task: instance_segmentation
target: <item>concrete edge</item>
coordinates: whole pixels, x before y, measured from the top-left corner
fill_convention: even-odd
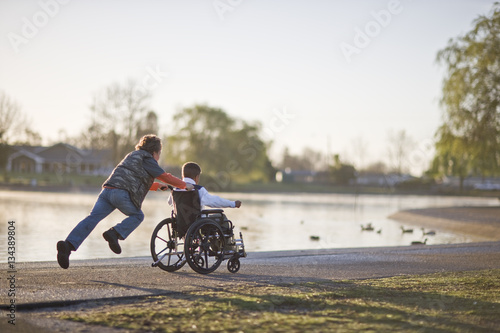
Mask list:
[[[490,240],[482,242],[459,243],[447,244],[441,244],[418,246],[407,245],[401,246],[367,247],[315,249],[297,250],[267,251],[248,252],[247,257],[240,260],[264,260],[273,258],[302,257],[324,255],[337,255],[353,253],[372,253],[393,251],[398,252],[402,252],[426,249],[463,248],[478,247],[480,246],[500,244],[500,240]],[[143,265],[146,260],[152,262],[152,258],[148,256],[142,256],[140,257],[124,257],[85,259],[77,259],[72,261],[73,265],[77,264],[82,267],[89,266],[102,266]],[[17,270],[29,269],[55,268],[60,269],[56,261],[50,261],[16,262]],[[7,270],[8,266],[5,262],[0,265],[1,270]]]

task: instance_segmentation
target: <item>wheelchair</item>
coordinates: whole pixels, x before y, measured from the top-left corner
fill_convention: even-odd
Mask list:
[[[170,186],[174,207],[170,217],[163,220],[157,225],[151,236],[150,249],[153,260],[152,267],[157,267],[168,272],[173,272],[183,267],[187,263],[196,273],[207,274],[216,270],[226,259],[228,272],[235,273],[240,269],[240,258],[246,257],[243,239],[241,232],[239,234],[239,239],[235,239],[233,231],[235,225],[227,219],[222,209],[213,209],[201,210],[198,190],[186,191],[176,191]]]

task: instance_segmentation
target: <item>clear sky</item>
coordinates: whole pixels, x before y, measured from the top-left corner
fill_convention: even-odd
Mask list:
[[[372,0],[368,1],[302,0],[201,0],[194,1],[54,0],[0,0],[0,88],[19,103],[46,144],[56,141],[62,128],[70,135],[80,133],[88,123],[93,96],[115,82],[123,83],[130,77],[142,83],[153,95],[152,108],[159,116],[161,136],[169,132],[171,116],[181,108],[203,103],[222,108],[231,116],[250,121],[260,120],[264,127],[264,138],[274,140],[272,155],[276,158],[286,146],[299,155],[306,146],[325,153],[339,153],[342,158],[361,163],[354,142],[361,141],[367,150],[363,163],[387,159],[389,133],[404,130],[417,144],[410,154],[413,171],[418,172],[433,153],[428,147],[441,120],[442,112],[439,102],[444,69],[435,63],[436,52],[445,47],[448,41],[470,30],[474,19],[489,12],[494,1],[474,0]]]

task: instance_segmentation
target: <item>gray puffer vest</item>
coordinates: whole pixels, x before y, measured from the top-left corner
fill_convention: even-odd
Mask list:
[[[138,209],[141,209],[142,203],[155,179],[143,168],[143,161],[147,158],[152,158],[151,153],[143,150],[137,150],[128,154],[115,168],[103,185],[117,188],[129,191],[129,193],[131,200]]]

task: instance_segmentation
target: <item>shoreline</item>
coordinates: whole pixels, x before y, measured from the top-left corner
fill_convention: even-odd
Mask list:
[[[335,298],[339,298],[338,287],[349,286],[348,280],[380,279],[408,275],[424,275],[437,273],[491,270],[500,268],[500,242],[479,243],[377,248],[333,249],[325,251],[266,253],[246,258],[239,273],[233,274],[220,267],[217,271],[207,275],[201,275],[185,267],[172,274],[150,266],[150,260],[145,258],[128,259],[120,258],[103,261],[80,261],[66,270],[61,269],[56,262],[19,264],[19,288],[15,299],[16,305],[14,312],[17,328],[27,332],[115,332],[124,331],[116,323],[107,327],[65,320],[57,314],[72,313],[97,313],[101,311],[113,312],[128,304],[139,304],[157,311],[160,299],[177,301],[180,296],[211,290],[218,295],[223,292],[234,292],[235,285],[250,289],[256,286],[270,287],[288,285],[301,290],[305,284],[322,285],[326,282],[335,284]],[[10,309],[9,299],[0,297],[0,305],[4,311]],[[426,294],[419,295],[407,294],[409,300],[417,297],[429,303]],[[451,301],[455,298],[437,294],[437,300]],[[0,331],[8,326],[7,319],[0,324]],[[250,304],[259,303],[262,299],[252,299]],[[295,302],[288,306],[301,307]],[[245,303],[251,301],[245,297]]]
[[[422,227],[428,229],[449,231],[459,233],[476,236],[481,238],[485,241],[496,241],[500,240],[500,206],[492,206],[474,207],[465,206],[461,207],[452,207],[430,208],[414,209],[399,211],[387,217],[402,223],[411,223]]]
[[[420,196],[445,196],[468,197],[500,198],[500,191],[486,191],[472,190],[460,191],[446,188],[438,189],[413,189],[363,186],[323,186],[315,184],[307,184],[297,183],[299,184],[261,185],[256,185],[248,184],[244,185],[238,184],[220,189],[212,189],[215,192],[251,193],[274,194],[304,193],[325,194],[375,195],[387,196],[396,195],[409,196],[413,195]],[[75,185],[70,184],[34,186],[27,184],[18,184],[4,183],[0,182],[0,191],[23,191],[43,193],[99,193],[101,189],[101,185],[87,185],[83,184]]]

